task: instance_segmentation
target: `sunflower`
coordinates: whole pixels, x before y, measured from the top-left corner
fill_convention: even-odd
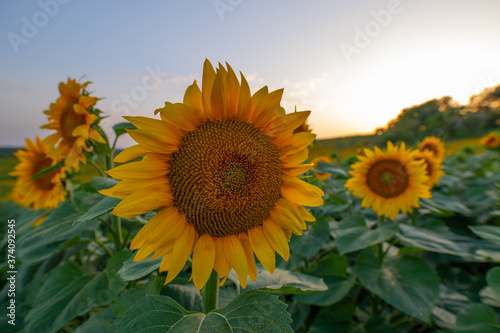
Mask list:
[[[56,165],[59,159],[55,158],[51,149],[50,139],[41,140],[37,136],[36,143],[26,138],[26,146],[14,153],[19,162],[9,174],[17,177],[12,194],[13,200],[23,206],[27,206],[36,210],[41,209],[49,209],[57,207],[59,203],[65,200],[66,192],[62,181],[65,177],[65,171],[64,166],[58,169],[36,178],[33,178],[36,174],[43,170]]]
[[[155,210],[159,210],[137,234],[130,245],[130,249],[139,249],[134,260],[144,260],[154,251],[152,258],[162,257],[160,271],[168,271],[165,283],[172,281],[179,273],[192,253],[192,279],[198,290],[203,287],[214,269],[224,284],[230,270],[234,269],[244,289],[248,278],[256,279],[255,254],[266,270],[272,273],[275,267],[275,251],[287,261],[289,257],[289,242],[292,233],[300,236],[306,228],[305,221],[316,220],[303,206],[318,206],[323,203],[321,190],[296,177],[311,168],[312,164],[301,164],[308,156],[307,147],[316,137],[310,133],[292,133],[309,117],[310,111],[286,114],[280,106],[283,89],[269,93],[266,86],[252,95],[245,77],[241,74],[241,84],[229,64],[225,69],[220,63],[216,72],[207,59],[204,64],[201,90],[196,81],[187,89],[182,103],[169,103],[154,112],[160,114],[161,120],[139,117],[125,117],[138,128],[128,132],[138,144],[128,148],[115,157],[115,161],[122,163],[144,155],[141,161],[128,163],[109,170],[108,174],[122,181],[102,194],[123,199],[112,212],[116,215],[129,218]]]
[[[500,147],[500,135],[494,132],[490,133],[488,135],[481,139],[481,144],[492,149],[496,149]]]
[[[415,207],[419,207],[418,202],[420,198],[431,198],[431,193],[427,183],[430,179],[426,174],[424,161],[412,159],[416,152],[410,152],[403,143],[399,147],[387,142],[387,149],[383,151],[375,146],[374,151],[364,148],[365,156],[358,155],[359,162],[353,164],[350,173],[353,177],[347,180],[345,187],[356,196],[362,199],[361,207],[371,207],[380,216],[387,216],[394,219],[400,211],[404,213],[411,212]]]
[[[329,157],[325,156],[320,156],[315,158],[310,162],[312,163],[314,168],[318,168],[317,167],[318,162],[321,162],[332,163],[332,161]],[[328,179],[332,175],[331,173],[315,172],[314,171],[314,176],[320,181]]]
[[[98,100],[98,98],[89,96],[85,87],[92,82],[86,82],[82,84],[68,78],[67,83],[61,82],[59,85],[60,96],[55,103],[51,103],[49,110],[43,111],[47,115],[49,120],[48,124],[42,126],[41,128],[57,130],[57,132],[50,136],[52,140],[58,142],[54,154],[65,156],[65,166],[68,171],[79,171],[79,162],[85,164],[86,160],[83,150],[87,151],[91,151],[86,142],[87,140],[92,139],[101,143],[106,143],[102,137],[95,129],[91,127],[94,122],[99,119],[98,115],[89,112],[91,108]]]
[[[414,156],[414,160],[424,160],[426,168],[426,173],[429,178],[426,184],[431,188],[439,183],[440,178],[444,175],[444,171],[442,169],[442,164],[441,160],[437,159],[432,152],[428,150],[418,151]]]
[[[445,148],[444,144],[440,139],[436,137],[431,136],[429,137],[425,137],[418,147],[418,150],[422,151],[429,150],[433,153],[435,157],[441,161],[444,159],[445,153]]]

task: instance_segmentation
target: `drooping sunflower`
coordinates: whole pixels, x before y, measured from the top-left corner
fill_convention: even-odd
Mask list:
[[[87,140],[91,139],[105,144],[105,139],[92,126],[97,119],[99,115],[89,112],[91,108],[99,99],[89,95],[85,87],[92,82],[79,83],[69,78],[67,83],[61,82],[59,85],[60,96],[55,103],[51,103],[49,110],[43,111],[48,117],[49,123],[42,126],[41,128],[57,130],[51,136],[51,140],[58,142],[54,154],[65,156],[65,164],[67,171],[79,171],[79,163],[86,164],[86,159],[83,151],[91,151],[87,144]]]
[[[496,149],[500,148],[500,135],[494,132],[490,133],[481,139],[481,144],[487,147],[492,149]]]
[[[438,160],[443,161],[445,154],[446,149],[445,148],[444,144],[440,139],[436,137],[431,136],[429,137],[425,137],[423,141],[419,144],[418,149],[418,150],[423,151],[427,150],[431,151]]]
[[[442,169],[442,161],[436,158],[432,151],[426,150],[422,151],[418,151],[414,156],[414,160],[424,160],[426,168],[426,173],[429,178],[426,184],[431,188],[439,183],[440,178],[444,175],[444,171]]]
[[[427,184],[428,178],[423,160],[414,160],[415,151],[411,152],[403,143],[399,146],[395,146],[388,141],[386,150],[382,150],[375,146],[374,151],[364,148],[365,156],[358,155],[359,162],[353,164],[350,173],[353,177],[348,179],[345,186],[354,195],[362,199],[361,207],[370,207],[380,216],[385,216],[394,219],[400,211],[404,214],[412,212],[413,208],[419,207],[419,198],[431,198],[430,188]]]
[[[66,193],[62,180],[66,177],[64,166],[58,169],[36,178],[32,178],[41,171],[57,164],[59,159],[54,157],[51,142],[49,138],[42,140],[37,137],[36,142],[26,139],[26,146],[14,153],[19,162],[9,174],[17,177],[12,194],[13,200],[23,206],[27,206],[36,210],[56,208],[60,202],[65,201]]]
[[[275,251],[287,261],[289,257],[289,242],[292,233],[299,235],[306,229],[305,221],[316,220],[303,206],[318,206],[323,203],[321,190],[296,177],[311,168],[312,164],[302,164],[308,157],[307,147],[316,137],[310,133],[292,133],[309,117],[310,111],[285,114],[280,105],[283,89],[269,93],[266,86],[252,95],[245,77],[241,74],[241,84],[229,64],[225,69],[220,63],[216,72],[207,59],[204,64],[201,90],[196,81],[187,89],[182,103],[169,103],[154,112],[160,114],[161,120],[139,117],[125,117],[138,128],[128,133],[138,143],[117,155],[114,161],[123,162],[145,155],[141,161],[128,163],[107,171],[110,175],[123,181],[113,187],[100,193],[122,199],[113,211],[116,215],[129,218],[154,210],[159,210],[137,234],[130,245],[131,249],[139,249],[134,260],[144,260],[154,251],[153,259],[162,257],[160,271],[168,271],[165,283],[172,281],[179,273],[192,253],[192,279],[198,290],[203,287],[214,269],[224,284],[231,269],[235,270],[242,287],[246,287],[247,277],[256,280],[255,254],[266,270],[272,273],[275,267]]]

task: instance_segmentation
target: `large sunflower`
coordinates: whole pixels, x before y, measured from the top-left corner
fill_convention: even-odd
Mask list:
[[[13,154],[19,159],[19,163],[15,166],[13,171],[9,174],[17,178],[12,194],[12,198],[21,205],[30,207],[36,210],[41,209],[49,209],[57,207],[59,203],[65,200],[66,192],[62,181],[65,177],[65,171],[63,167],[36,178],[32,178],[41,171],[57,164],[58,159],[54,157],[49,139],[42,140],[37,137],[36,143],[26,138],[26,146]]]
[[[168,103],[154,113],[160,113],[161,120],[139,117],[126,117],[137,129],[128,132],[138,144],[125,150],[116,157],[116,162],[124,162],[145,155],[141,161],[128,163],[108,171],[111,176],[123,180],[115,186],[100,193],[122,199],[113,211],[116,215],[129,218],[154,210],[160,210],[146,224],[133,239],[130,249],[139,249],[135,257],[136,261],[145,259],[154,252],[153,258],[163,257],[159,271],[168,271],[165,284],[173,280],[180,272],[189,256],[193,253],[192,275],[195,286],[200,289],[204,286],[214,268],[224,283],[233,267],[242,286],[246,287],[247,275],[254,281],[257,275],[254,253],[265,268],[272,273],[275,267],[275,251],[288,261],[290,233],[301,235],[306,228],[305,221],[315,221],[303,206],[318,206],[323,203],[321,190],[295,177],[312,168],[312,164],[301,164],[308,156],[307,147],[316,137],[310,133],[292,133],[309,117],[310,111],[285,114],[280,105],[283,89],[269,93],[266,86],[252,96],[246,79],[241,74],[241,85],[229,64],[225,69],[221,64],[216,72],[207,59],[204,65],[201,90],[195,81],[186,91],[183,103]]]
[[[422,151],[418,151],[414,156],[414,160],[424,160],[426,168],[426,173],[429,178],[426,183],[431,188],[439,183],[440,178],[444,175],[444,171],[442,169],[442,161],[435,157],[434,152],[427,150]]]
[[[443,142],[439,138],[431,136],[427,137],[425,137],[423,141],[419,144],[418,149],[418,150],[423,151],[428,150],[432,152],[437,159],[441,161],[444,159],[445,153],[446,150]]]
[[[481,139],[481,144],[492,149],[496,149],[500,147],[500,135],[494,132],[490,133]]]
[[[420,198],[430,198],[431,194],[429,189],[425,166],[423,161],[412,159],[416,152],[410,152],[403,143],[399,147],[387,142],[387,149],[383,151],[375,146],[374,151],[364,148],[365,156],[358,155],[359,162],[353,164],[350,173],[354,176],[347,180],[345,187],[362,200],[361,207],[371,207],[380,216],[387,216],[394,219],[400,211],[405,214],[412,211],[414,207],[419,207],[418,202]]]
[[[57,146],[54,153],[65,156],[65,165],[68,171],[79,171],[79,162],[86,164],[86,160],[83,150],[89,151],[91,150],[87,145],[86,141],[90,139],[103,143],[105,142],[101,135],[91,126],[99,118],[98,115],[90,113],[89,110],[98,100],[98,98],[89,96],[85,87],[92,82],[86,82],[82,84],[68,78],[67,83],[61,82],[59,85],[60,96],[55,103],[51,103],[49,110],[43,111],[47,115],[49,120],[48,124],[42,126],[41,128],[57,130],[58,131],[51,136],[51,140],[58,142]]]

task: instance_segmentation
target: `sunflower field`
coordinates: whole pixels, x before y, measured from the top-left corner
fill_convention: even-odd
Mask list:
[[[364,333],[431,332],[480,333],[500,332],[500,192],[500,135],[492,132],[481,140],[482,148],[463,147],[449,156],[441,139],[428,136],[417,145],[388,141],[382,146],[368,146],[343,159],[334,154],[309,159],[309,150],[316,137],[306,123],[311,111],[287,112],[280,106],[283,90],[269,92],[266,86],[252,94],[243,73],[239,78],[228,64],[214,68],[208,60],[204,63],[201,85],[195,81],[186,90],[182,103],[167,102],[148,117],[125,117],[127,121],[114,125],[112,142],[99,125],[105,114],[96,107],[99,101],[87,91],[88,84],[69,79],[59,85],[60,97],[45,111],[48,123],[41,127],[52,132],[45,138],[26,139],[26,146],[15,153],[16,164],[9,174],[15,181],[7,201],[0,201],[2,262],[0,332],[239,332]],[[138,143],[116,154],[116,140],[127,133]],[[82,168],[94,168],[95,177],[81,181]]]

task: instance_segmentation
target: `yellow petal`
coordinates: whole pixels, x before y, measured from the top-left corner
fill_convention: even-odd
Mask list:
[[[219,278],[227,278],[229,272],[231,268],[231,267],[225,255],[226,250],[225,250],[223,238],[221,236],[220,238],[216,238],[215,241],[216,254],[214,262],[214,268],[218,274]]]
[[[239,279],[240,283],[243,288],[246,288],[248,267],[247,264],[245,252],[237,236],[231,235],[223,237],[224,243],[225,254],[229,263],[234,269]]]
[[[132,241],[130,245],[130,249],[137,249],[143,246],[147,242],[152,243],[155,237],[159,234],[165,237],[171,236],[172,240],[178,237],[184,228],[185,220],[182,219],[182,214],[178,212],[177,207],[171,206],[161,210],[157,213],[141,228]],[[162,235],[159,231],[166,230],[167,232]]]
[[[100,143],[106,144],[106,141],[95,129],[91,128],[89,130],[89,138]]]
[[[183,103],[190,107],[198,116],[200,122],[205,121],[206,117],[204,114],[202,98],[202,94],[196,80],[194,80],[193,84],[187,88],[184,96]]]
[[[282,229],[270,219],[266,219],[263,223],[263,228],[264,234],[271,245],[282,258],[288,261],[290,250],[288,245],[288,241]]]
[[[149,150],[160,153],[164,154],[168,154],[177,151],[179,147],[176,143],[177,137],[172,133],[169,134],[139,129],[135,130],[127,130],[130,136],[137,142],[142,145]]]
[[[202,98],[203,106],[205,113],[206,118],[212,118],[212,112],[210,99],[211,97],[212,88],[216,74],[214,69],[207,58],[204,63],[202,79]]]
[[[267,135],[275,137],[285,135],[289,135],[293,134],[293,131],[303,124],[310,115],[311,111],[302,111],[300,112],[296,112],[290,113],[280,117],[275,118],[268,126],[264,131],[264,135]]]
[[[124,180],[120,182],[114,186],[108,189],[100,190],[99,193],[108,196],[122,199],[146,187],[153,187],[159,184],[161,184],[167,187],[168,181],[166,178],[152,178],[154,179],[138,180]]]
[[[163,208],[169,206],[173,203],[173,196],[168,192],[168,188],[147,188],[147,189],[134,193],[121,201],[113,210],[112,214],[126,218],[131,218],[148,212],[153,210]]]
[[[105,172],[114,178],[119,179],[142,179],[140,180],[148,179],[165,177],[169,170],[169,164],[158,160],[149,158],[147,160],[146,158],[141,161],[127,163],[109,170]]]
[[[313,164],[303,164],[292,167],[286,167],[282,168],[282,172],[287,175],[292,176],[298,176],[305,173],[313,167]]]
[[[255,254],[264,268],[272,274],[275,268],[275,252],[264,234],[263,229],[260,225],[249,230],[248,231],[249,240],[252,248]]]
[[[281,204],[280,200],[285,201],[279,198],[275,205],[272,209],[269,214],[269,218],[283,229],[289,230],[297,235],[302,235],[303,231],[302,225],[298,219],[282,204]]]
[[[242,73],[240,71],[241,79],[241,85],[239,93],[238,103],[238,107],[236,116],[239,120],[244,121],[248,120],[251,110],[251,94],[250,89],[248,83]]]
[[[279,89],[270,93],[261,100],[254,110],[252,114],[253,124],[255,128],[262,129],[266,128],[268,124],[272,121],[274,117],[278,115],[277,113],[283,93],[283,89]]]
[[[245,252],[248,270],[248,274],[253,281],[255,281],[257,276],[257,273],[255,259],[254,255],[248,236],[243,232],[238,235],[238,237]]]
[[[283,197],[288,200],[297,204],[302,205],[313,207],[319,206],[323,204],[322,195],[324,195],[323,191],[318,188],[299,179],[295,177],[285,177],[285,175],[282,175],[283,183],[280,188],[280,192]]]
[[[225,89],[225,96],[226,114],[228,118],[234,118],[238,111],[238,101],[240,92],[240,85],[236,76],[232,68],[226,63],[228,69],[228,73],[226,78]]]
[[[272,139],[272,143],[278,147],[278,155],[287,155],[294,154],[306,148],[313,142],[316,136],[315,134],[306,132],[300,132],[294,134],[290,136],[284,136],[276,137]]]
[[[309,153],[308,149],[304,149],[294,154],[289,155],[285,155],[281,160],[281,164],[285,167],[293,167],[305,161],[308,157],[308,153]]]
[[[184,229],[180,236],[176,241],[174,245],[172,253],[172,258],[169,267],[167,277],[165,283],[166,284],[170,282],[177,276],[184,266],[193,249],[198,237],[197,233],[194,227],[190,224],[186,224]]]
[[[198,240],[195,246],[193,255],[192,274],[193,280],[195,287],[199,290],[205,285],[209,278],[213,269],[215,258],[215,244],[211,235],[205,233]]]
[[[174,103],[165,102],[165,107],[155,110],[155,114],[159,111],[162,120],[173,126],[179,127],[183,130],[187,131],[191,131],[195,129],[198,125],[197,121],[197,117],[195,113],[188,105],[181,103]]]
[[[263,99],[263,98],[269,94],[267,86],[264,86],[256,92],[251,96],[251,109],[250,113],[253,115],[254,110],[257,106]]]
[[[120,152],[119,154],[114,157],[114,161],[118,163],[124,163],[136,158],[140,157],[151,151],[140,145],[133,145]]]
[[[138,116],[134,117],[128,117],[123,117],[139,129],[160,133],[165,137],[165,139],[175,144],[175,145],[179,145],[181,141],[181,138],[175,130],[164,121],[145,117]]]
[[[227,119],[225,100],[225,93],[224,84],[221,72],[219,71],[216,75],[213,83],[210,102],[211,102],[212,117],[211,119],[212,121],[219,120],[223,120]]]
[[[311,214],[303,207],[301,205],[293,203],[291,203],[294,207],[303,220],[307,221],[312,222],[316,221],[315,217]]]

